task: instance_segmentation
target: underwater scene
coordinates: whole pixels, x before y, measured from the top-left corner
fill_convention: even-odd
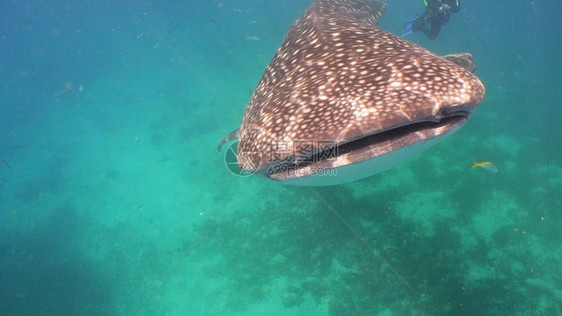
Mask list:
[[[216,149],[225,135],[240,127],[233,136],[243,137],[246,106],[263,90],[256,87],[292,25],[311,5],[313,0],[65,1],[10,0],[0,3],[0,315],[562,315],[562,11],[562,2],[541,0],[484,1],[436,1],[449,16],[439,21],[427,14],[436,0],[388,0],[386,9],[363,25],[388,32],[358,33],[357,42],[395,38],[406,48],[376,51],[377,56],[418,56],[427,50],[439,56],[467,52],[474,58],[474,74],[486,88],[485,96],[463,126],[419,155],[377,174],[356,161],[349,161],[362,178],[331,186],[296,186],[273,180],[237,162],[235,140],[226,139],[220,151]],[[372,0],[315,0],[317,11],[309,22],[322,30],[326,16],[345,33],[346,17],[371,17],[362,5]],[[273,101],[276,96],[306,100],[307,93],[265,79],[266,103],[281,112],[284,106]],[[344,95],[372,85],[368,80],[347,83],[337,73],[332,84],[341,84]],[[280,53],[281,67],[269,68],[274,75],[307,64]],[[323,48],[320,54],[363,57],[363,49],[345,51],[336,45]],[[385,94],[397,82],[389,80],[376,87]],[[306,28],[293,28],[290,36],[308,36]],[[286,118],[277,113],[270,121],[271,125]],[[440,69],[461,69],[448,61]],[[341,116],[327,109],[332,122]],[[338,168],[323,179],[338,177]],[[306,86],[316,93],[325,86]],[[304,72],[302,79],[317,78]],[[303,124],[298,131],[311,131]],[[430,93],[440,90],[430,85]]]

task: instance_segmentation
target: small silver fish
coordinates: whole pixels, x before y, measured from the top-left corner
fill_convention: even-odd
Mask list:
[[[247,36],[243,39],[250,41],[257,41],[262,40],[259,37],[255,36]]]

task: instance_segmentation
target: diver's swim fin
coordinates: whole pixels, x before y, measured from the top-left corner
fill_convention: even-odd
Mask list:
[[[415,20],[414,20],[407,22],[404,26],[404,27],[406,30],[406,32],[401,36],[404,37],[405,37],[413,33],[412,27]]]
[[[402,37],[405,37],[413,33],[413,25],[415,21],[419,18],[419,16],[409,21],[404,24],[404,27],[406,31],[407,32],[403,34]]]
[[[413,30],[414,23],[415,23],[422,17],[418,14],[416,14],[416,18],[414,18],[408,21],[404,24],[404,27],[406,31],[407,32],[403,34],[402,37],[405,37],[411,34],[415,31],[419,31],[417,30]]]

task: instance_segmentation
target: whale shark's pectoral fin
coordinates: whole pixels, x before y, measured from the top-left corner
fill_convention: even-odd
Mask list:
[[[474,73],[475,69],[476,69],[476,65],[472,55],[469,53],[458,53],[456,54],[451,54],[443,56],[442,57],[473,73]]]
[[[239,128],[237,128],[226,135],[222,138],[218,145],[218,151],[220,152],[222,149],[222,147],[224,144],[236,139],[239,137]]]

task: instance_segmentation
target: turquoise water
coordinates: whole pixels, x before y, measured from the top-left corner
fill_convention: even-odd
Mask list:
[[[561,139],[562,5],[557,1],[463,1],[463,8],[443,29],[435,42],[415,33],[408,39],[439,54],[470,51],[478,64],[476,73],[487,87],[487,98],[461,130],[410,162],[355,183],[323,188],[304,188],[284,186],[255,177],[238,177],[229,173],[215,147],[223,136],[238,126],[250,95],[290,24],[308,7],[309,1],[143,1],[123,3],[107,1],[10,1],[0,5],[0,315],[539,315],[562,315],[562,143]],[[401,35],[403,23],[424,10],[422,1],[391,0],[380,27]],[[481,168],[472,169],[472,159],[493,162],[500,171],[495,174]]]

